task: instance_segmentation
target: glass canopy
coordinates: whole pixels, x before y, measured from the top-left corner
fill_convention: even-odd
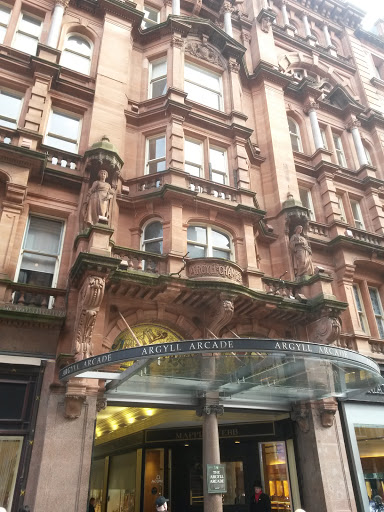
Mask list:
[[[293,341],[240,338],[242,339],[198,340],[143,346],[121,350],[80,361],[61,370],[60,378],[64,380],[74,376],[85,378],[98,378],[107,380],[105,396],[110,404],[159,404],[179,406],[194,406],[205,393],[218,392],[225,407],[236,408],[290,409],[292,403],[304,400],[314,400],[332,396],[347,398],[364,390],[368,390],[383,382],[378,366],[371,359],[353,351],[319,344]]]

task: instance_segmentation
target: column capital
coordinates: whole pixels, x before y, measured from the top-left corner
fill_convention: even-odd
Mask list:
[[[226,0],[225,0],[222,5],[220,11],[220,13],[224,14],[225,13],[232,13],[234,10],[234,8],[230,1]]]
[[[220,404],[204,404],[197,409],[196,412],[198,416],[209,415],[214,414],[218,416],[219,415],[223,415],[224,411],[224,406]]]
[[[171,45],[172,47],[181,48],[179,49],[183,48],[184,44],[184,39],[175,35],[173,35],[171,41]]]
[[[302,11],[301,15],[301,19],[304,19],[302,18],[307,17],[308,19],[309,13],[309,12],[305,10],[303,11]]]
[[[305,104],[303,110],[305,114],[309,114],[309,112],[320,109],[319,108],[319,103],[318,103],[314,100],[308,100]]]
[[[236,59],[230,58],[228,64],[228,70],[231,72],[235,73],[239,73],[240,68],[240,64],[235,60]]]
[[[359,128],[361,126],[361,122],[356,118],[353,117],[346,123],[345,128],[349,131],[350,131],[355,128]]]
[[[60,6],[64,7],[64,9],[68,7],[70,0],[55,0],[55,7],[56,5],[60,5]]]

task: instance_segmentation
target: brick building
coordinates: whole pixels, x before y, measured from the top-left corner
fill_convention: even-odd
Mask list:
[[[380,19],[371,33],[359,28],[364,12],[339,0],[153,0],[135,3],[125,0],[5,0],[0,3],[0,435],[0,505],[12,512],[28,507],[33,511],[85,512],[89,498],[94,496],[97,512],[151,512],[156,495],[169,495],[174,511],[245,512],[254,479],[260,481],[272,500],[272,510],[293,510],[302,507],[311,512],[367,511],[376,495],[384,499],[383,398],[380,370],[384,360],[384,210],[384,27]],[[227,493],[208,492],[207,464],[225,463]]]

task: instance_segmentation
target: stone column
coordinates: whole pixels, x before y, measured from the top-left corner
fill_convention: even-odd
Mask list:
[[[283,24],[284,26],[289,25],[289,18],[287,9],[286,2],[287,1],[283,0],[282,5],[282,10]]]
[[[327,48],[332,47],[331,37],[330,36],[328,26],[329,25],[325,24],[323,26],[323,33],[325,38],[326,46]]]
[[[303,24],[304,24],[305,36],[308,37],[312,36],[312,35],[309,23],[307,14],[304,12],[302,16]]]
[[[314,142],[316,150],[324,148],[324,144],[321,135],[320,127],[318,121],[316,110],[319,108],[319,104],[312,100],[309,100],[306,104],[304,108],[304,112],[309,115],[311,126]]]
[[[364,165],[368,165],[368,161],[365,153],[360,134],[359,129],[358,129],[361,125],[360,121],[353,117],[348,123],[346,127],[351,133],[353,138],[354,143],[360,167]]]
[[[224,19],[224,31],[231,37],[233,37],[232,24],[232,20],[231,18],[233,10],[232,4],[228,1],[224,1],[223,6],[222,4],[221,12],[223,13]]]
[[[175,15],[179,16],[180,14],[180,0],[172,0],[172,14]]]
[[[59,39],[62,23],[63,18],[65,10],[70,0],[56,0],[54,10],[52,15],[50,28],[47,41],[47,45],[53,48],[57,48],[57,46]]]

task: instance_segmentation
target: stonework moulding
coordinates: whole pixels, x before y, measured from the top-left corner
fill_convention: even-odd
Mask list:
[[[361,127],[361,121],[356,118],[352,118],[347,122],[346,127],[346,128],[349,132],[350,131],[354,128],[358,128]]]
[[[309,100],[304,106],[303,110],[305,114],[307,114],[312,110],[318,110],[319,108],[319,103],[313,100]]]
[[[80,293],[81,297],[81,310],[76,331],[75,344],[75,348],[76,360],[87,358],[93,355],[92,337],[93,330],[98,312],[104,295],[105,283],[105,277],[95,276],[88,276],[84,282]]]
[[[118,180],[120,176],[120,171],[124,162],[120,157],[116,148],[110,141],[108,137],[104,135],[101,140],[93,144],[90,149],[85,152],[86,163],[86,167],[95,178],[101,169],[106,169],[111,178],[112,188],[116,189]]]
[[[313,322],[308,326],[308,330],[309,338],[314,342],[325,344],[330,344],[338,340],[340,336],[341,330],[341,326],[340,321],[337,317],[331,316],[325,316]]]
[[[55,0],[55,5],[59,5],[65,8],[67,8],[69,4],[70,0]]]
[[[235,10],[234,9],[230,1],[225,0],[222,5],[221,9],[220,10],[220,14],[223,14],[227,12],[231,13]]]
[[[185,52],[197,58],[218,66],[224,69],[224,66],[218,52],[214,49],[208,46],[207,44],[198,42],[188,42],[185,47]]]
[[[336,398],[330,397],[332,398],[326,398],[321,400],[317,402],[317,407],[319,411],[322,425],[325,428],[330,428],[333,424],[335,415],[338,409],[338,404]]]
[[[184,39],[180,37],[173,35],[171,39],[171,45],[172,47],[181,48],[179,49],[183,48],[184,44]]]
[[[261,30],[266,33],[269,33],[271,27],[276,17],[276,15],[273,11],[269,9],[263,8],[259,13],[256,19],[259,22],[261,26]]]
[[[231,72],[235,73],[239,73],[240,69],[240,65],[235,59],[231,58],[230,58],[228,62],[228,70]]]
[[[98,398],[96,404],[96,408],[97,412],[101,412],[103,410],[107,407],[107,399],[105,398]]]

